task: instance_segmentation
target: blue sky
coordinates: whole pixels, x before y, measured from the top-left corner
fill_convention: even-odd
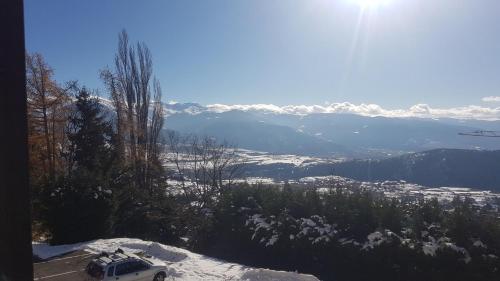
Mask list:
[[[161,82],[165,99],[186,102],[238,104],[271,103],[277,105],[322,104],[329,102],[374,103],[389,109],[404,108],[423,103],[442,108],[472,105],[499,106],[480,100],[487,96],[500,96],[500,0],[391,0],[377,7],[363,8],[352,0],[205,0],[164,0],[158,1],[104,0],[25,0],[26,44],[28,52],[41,52],[55,70],[56,78],[60,82],[75,79],[92,88],[104,88],[98,77],[98,71],[108,65],[112,66],[119,31],[125,27],[133,41],[144,41],[152,51],[155,74]]]

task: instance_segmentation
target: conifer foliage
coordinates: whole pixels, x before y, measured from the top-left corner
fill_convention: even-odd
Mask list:
[[[84,170],[95,176],[100,176],[109,169],[113,150],[112,138],[113,134],[111,123],[107,121],[97,97],[92,97],[88,90],[83,88],[76,97],[76,110],[70,118],[67,133],[70,145],[69,156],[73,168],[79,171]]]
[[[69,142],[69,147],[65,157],[69,166],[67,174],[61,175],[55,180],[47,182],[42,189],[42,212],[52,237],[52,243],[68,243],[106,236],[111,230],[110,218],[112,210],[112,192],[109,181],[113,160],[112,130],[111,125],[105,118],[98,98],[92,96],[84,87],[78,93],[76,97],[75,108],[69,120],[66,132]]]

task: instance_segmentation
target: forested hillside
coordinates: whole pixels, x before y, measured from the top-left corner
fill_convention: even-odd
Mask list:
[[[380,160],[364,160],[348,161],[334,164],[332,167],[334,174],[364,181],[404,180],[410,182],[432,187],[446,186],[469,187],[500,191],[500,151],[465,150],[453,149],[438,149],[417,153],[409,154],[397,157]]]

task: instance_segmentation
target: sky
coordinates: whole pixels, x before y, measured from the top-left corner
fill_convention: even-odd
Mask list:
[[[105,91],[98,74],[100,69],[113,65],[119,31],[126,29],[131,40],[145,42],[152,51],[155,75],[161,83],[165,101],[192,102],[213,104],[327,105],[331,103],[375,104],[386,109],[410,108],[422,104],[435,108],[468,108],[472,105],[482,108],[498,109],[500,103],[500,0],[376,0],[380,5],[362,5],[360,0],[155,0],[142,1],[121,0],[25,0],[25,27],[27,52],[40,52],[55,72],[55,78],[60,82],[77,79],[82,85]]]

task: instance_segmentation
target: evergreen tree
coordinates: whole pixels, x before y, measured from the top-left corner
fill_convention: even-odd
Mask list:
[[[110,233],[113,225],[111,219],[113,207],[113,190],[111,184],[113,162],[112,127],[105,117],[98,99],[90,95],[89,91],[84,88],[76,95],[75,109],[69,121],[67,136],[70,143],[69,151],[66,155],[67,161],[70,165],[68,175],[51,182],[44,186],[42,196],[43,206],[42,210],[44,220],[51,234],[53,243],[71,243],[104,237]]]
[[[77,94],[76,108],[76,112],[70,119],[70,129],[68,133],[68,138],[70,142],[71,152],[71,159],[74,164],[75,171],[89,173],[95,176],[100,176],[109,169],[112,158],[112,126],[105,118],[98,98],[91,96],[88,90],[84,88]]]

